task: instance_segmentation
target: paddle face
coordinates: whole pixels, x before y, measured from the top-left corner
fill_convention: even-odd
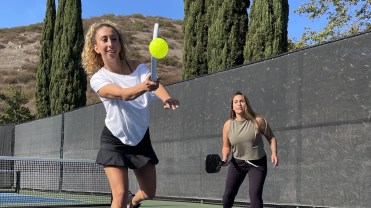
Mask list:
[[[206,156],[205,161],[205,169],[207,173],[215,173],[219,172],[223,163],[219,155],[217,154],[210,154]]]

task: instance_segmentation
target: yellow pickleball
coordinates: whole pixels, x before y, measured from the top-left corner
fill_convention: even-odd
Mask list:
[[[149,47],[150,54],[154,57],[158,59],[162,59],[163,58],[167,55],[168,51],[168,45],[166,41],[164,39],[160,38],[155,38],[150,42]]]

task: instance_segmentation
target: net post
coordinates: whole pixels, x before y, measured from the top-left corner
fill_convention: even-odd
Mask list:
[[[20,190],[20,189],[21,185],[20,187],[21,179],[21,171],[16,171],[16,183],[15,192],[19,194]]]

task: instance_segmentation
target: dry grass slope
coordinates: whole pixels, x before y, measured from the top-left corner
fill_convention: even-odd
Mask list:
[[[150,65],[150,55],[148,51],[148,45],[152,38],[153,26],[156,21],[160,26],[159,36],[167,40],[169,47],[169,53],[165,58],[158,61],[158,75],[163,84],[170,84],[181,80],[183,44],[182,21],[169,19],[161,17],[148,17],[138,14],[127,16],[106,15],[82,20],[85,32],[91,24],[96,22],[107,21],[111,22],[117,25],[118,29],[123,32],[129,44],[129,57],[133,59],[138,59]],[[23,92],[29,96],[30,100],[27,105],[30,109],[32,113],[35,113],[35,75],[39,61],[40,40],[42,31],[42,23],[21,27],[0,29],[0,91],[4,93],[9,85],[21,86]],[[99,102],[97,95],[88,87],[87,96],[88,104]]]

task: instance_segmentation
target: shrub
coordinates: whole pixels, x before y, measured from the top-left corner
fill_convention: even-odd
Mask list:
[[[131,17],[139,19],[145,19],[145,17],[141,14],[136,14],[138,13],[130,15]]]
[[[158,60],[158,63],[163,65],[170,66],[179,66],[180,63],[178,59],[177,61],[177,58],[173,56],[169,57],[171,56],[166,56],[165,58]]]
[[[19,83],[27,83],[31,81],[35,80],[35,74],[34,72],[26,71],[22,70],[16,77],[16,79],[17,79]]]

